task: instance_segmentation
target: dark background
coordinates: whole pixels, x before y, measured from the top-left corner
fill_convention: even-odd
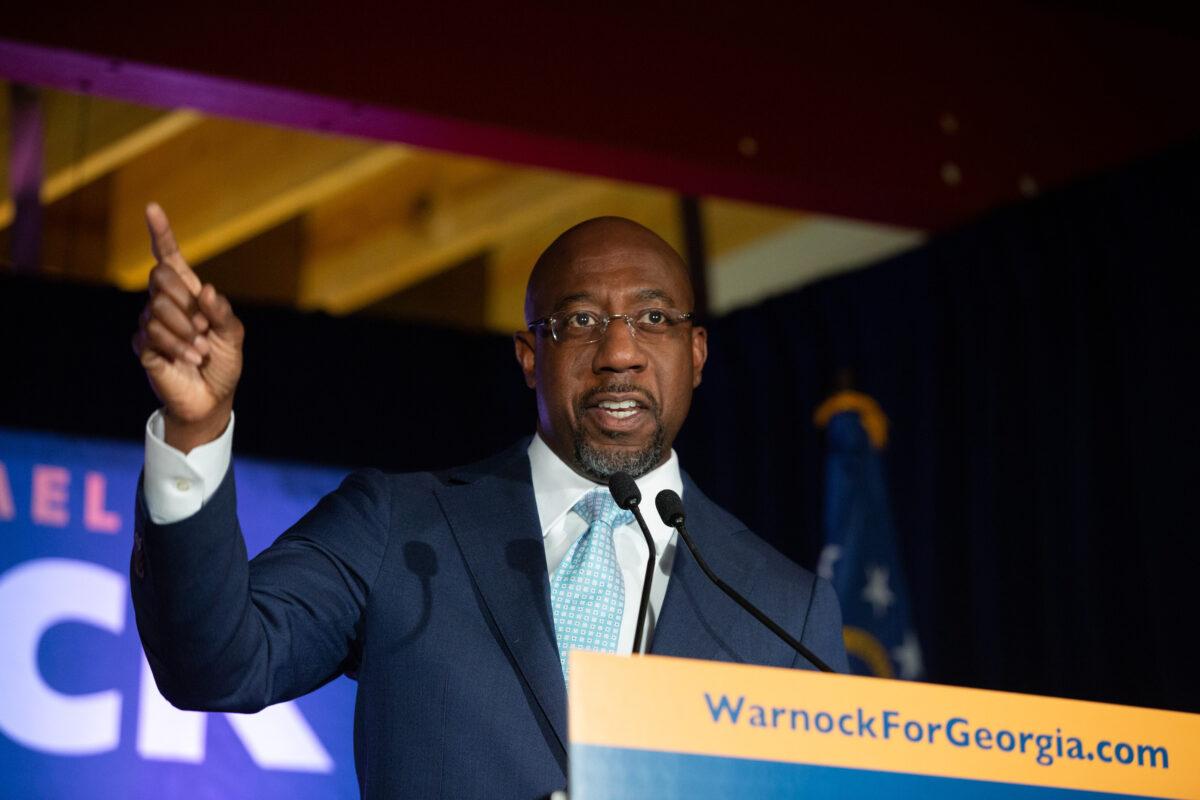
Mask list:
[[[700,485],[788,555],[811,566],[819,549],[823,445],[810,417],[841,371],[852,369],[859,388],[878,398],[893,423],[887,461],[896,520],[931,681],[1200,711],[1193,658],[1198,560],[1194,462],[1199,428],[1196,417],[1196,220],[1200,218],[1200,146],[1192,145],[997,212],[934,238],[926,246],[866,270],[828,280],[710,322],[710,362],[677,450]],[[483,456],[532,431],[534,412],[507,339],[364,318],[337,319],[272,308],[239,307],[248,330],[245,375],[238,394],[238,453],[405,470],[444,466]],[[128,344],[143,298],[110,289],[7,276],[0,279],[0,425],[138,440],[154,401]]]

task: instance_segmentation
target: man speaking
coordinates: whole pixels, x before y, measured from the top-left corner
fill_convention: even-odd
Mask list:
[[[526,287],[526,329],[513,335],[517,361],[537,400],[536,434],[479,463],[441,472],[398,475],[358,471],[249,563],[238,524],[231,458],[234,396],[242,367],[243,328],[225,297],[199,280],[180,254],[163,210],[152,204],[146,212],[157,264],[133,346],[163,407],[147,423],[146,464],[139,493],[131,582],[139,632],[158,686],[168,701],[187,709],[252,712],[310,691],[345,672],[356,676],[355,757],[361,793],[367,798],[538,798],[567,785],[567,654],[572,647],[631,653],[648,548],[632,517],[615,504],[605,482],[616,470],[630,473],[648,498],[667,488],[681,494],[693,540],[714,571],[834,668],[846,668],[838,605],[830,585],[788,561],[703,495],[682,470],[671,445],[684,422],[707,355],[706,331],[692,322],[693,292],[679,254],[646,227],[616,217],[590,220],[566,231],[539,257]],[[676,547],[672,528],[648,518],[657,556],[643,638],[652,654],[808,668],[808,662],[709,582],[688,550]],[[488,387],[480,386],[480,412],[486,414]],[[402,353],[380,355],[404,369]]]

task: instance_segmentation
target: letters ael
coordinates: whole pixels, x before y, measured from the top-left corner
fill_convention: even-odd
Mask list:
[[[37,464],[32,466],[28,510],[30,521],[35,525],[60,528],[68,527],[71,519],[72,472],[66,468],[54,465]],[[115,534],[122,529],[122,516],[107,507],[107,479],[103,473],[96,471],[85,471],[82,482],[82,523],[85,530],[98,533]],[[11,521],[16,518],[18,507],[6,466],[0,460],[0,522]]]

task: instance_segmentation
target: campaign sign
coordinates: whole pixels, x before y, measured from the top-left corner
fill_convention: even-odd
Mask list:
[[[1200,715],[865,677],[646,656],[622,657],[575,651],[571,655],[569,718],[571,745],[571,800],[610,798],[873,798],[887,797],[1082,800],[1093,798],[1200,798]]]
[[[352,744],[354,683],[344,677],[305,697],[251,715],[185,712],[168,705],[157,690],[138,641],[128,583],[135,490],[144,455],[141,445],[0,429],[0,796],[50,798],[357,798]],[[240,517],[249,553],[259,552],[341,480],[342,471],[238,458],[236,470]]]

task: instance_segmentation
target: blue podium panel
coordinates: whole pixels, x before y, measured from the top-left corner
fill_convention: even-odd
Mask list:
[[[714,800],[732,798],[837,798],[844,800],[878,800],[882,798],[919,798],[926,800],[1095,800],[1137,797],[1133,795],[908,774],[712,756],[578,745],[571,748],[572,778],[577,781],[571,800],[669,800]]]

